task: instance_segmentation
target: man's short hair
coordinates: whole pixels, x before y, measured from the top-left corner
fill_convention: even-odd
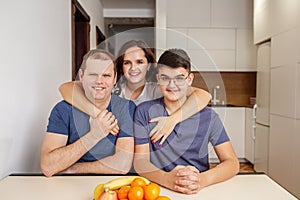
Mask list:
[[[173,68],[183,67],[184,68],[189,72],[191,71],[191,62],[190,58],[186,52],[185,50],[175,48],[174,49],[170,49],[165,51],[160,57],[158,61],[158,69],[163,66],[165,65],[166,66]]]
[[[112,54],[105,50],[101,49],[91,49],[83,58],[83,60],[80,68],[84,73],[84,71],[86,68],[86,63],[89,58],[93,59],[106,60],[111,60],[113,63],[114,67],[114,71],[116,74],[116,67],[114,57]]]

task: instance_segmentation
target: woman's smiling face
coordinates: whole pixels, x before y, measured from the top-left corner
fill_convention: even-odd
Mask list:
[[[145,55],[144,51],[140,48],[136,46],[128,49],[126,51],[124,55],[123,68],[124,75],[128,82],[128,83],[133,84],[139,84],[143,83],[143,85],[146,81],[146,75],[150,65],[149,64]]]

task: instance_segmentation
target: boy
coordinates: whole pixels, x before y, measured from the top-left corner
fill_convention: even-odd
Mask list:
[[[157,78],[163,97],[158,99],[142,103],[136,109],[134,122],[135,142],[135,149],[134,166],[137,173],[169,189],[183,193],[190,194],[196,193],[201,189],[209,185],[229,179],[239,172],[239,163],[225,130],[218,116],[212,109],[207,107],[201,111],[183,121],[176,126],[163,145],[158,142],[152,143],[149,138],[149,132],[156,125],[153,123],[149,123],[149,120],[158,116],[166,116],[170,115],[182,106],[187,98],[186,92],[191,85],[194,77],[192,73],[190,73],[191,67],[190,59],[186,52],[180,49],[171,49],[164,52],[161,56],[158,62],[158,71]],[[221,162],[217,167],[209,170],[208,153],[208,143],[211,142]]]

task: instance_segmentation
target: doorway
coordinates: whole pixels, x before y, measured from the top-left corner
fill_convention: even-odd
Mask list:
[[[90,18],[86,11],[83,8],[78,2],[77,0],[72,0],[72,53],[72,80],[76,80],[77,78],[76,76],[77,74],[83,59],[83,56],[89,51],[90,47]]]
[[[97,48],[101,48],[101,46],[105,40],[106,37],[104,35],[101,31],[99,27],[97,25],[96,28],[96,40]]]
[[[133,39],[136,40],[144,40],[149,46],[155,52],[154,44],[155,46],[154,37],[154,18],[113,18],[106,17],[104,20],[106,30],[107,40],[106,38],[107,45],[107,49],[114,55],[116,55],[119,48],[126,42]]]

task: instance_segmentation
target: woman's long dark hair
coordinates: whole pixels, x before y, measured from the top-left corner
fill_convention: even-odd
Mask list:
[[[137,47],[143,50],[145,54],[145,56],[147,60],[150,65],[150,67],[146,75],[146,81],[156,81],[156,75],[157,71],[156,66],[156,61],[155,56],[152,50],[147,44],[145,41],[141,40],[130,40],[123,44],[119,50],[117,54],[116,64],[117,74],[117,89],[115,92],[115,94],[119,95],[121,91],[120,84],[126,81],[125,76],[124,78],[123,65],[125,52],[130,48],[133,47]]]

